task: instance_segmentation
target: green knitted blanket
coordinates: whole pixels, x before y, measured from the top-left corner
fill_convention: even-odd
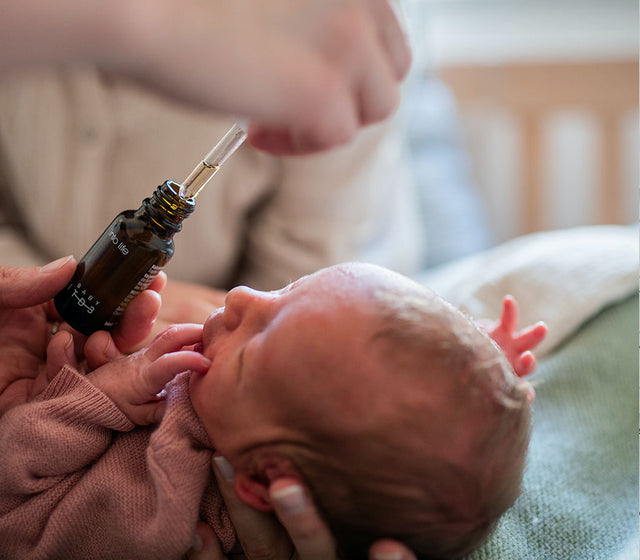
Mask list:
[[[522,495],[501,521],[496,531],[482,549],[469,556],[468,560],[516,560],[520,559],[579,560],[638,560],[638,495],[638,297],[634,296],[603,310],[541,361],[532,381],[536,386],[532,438]]]

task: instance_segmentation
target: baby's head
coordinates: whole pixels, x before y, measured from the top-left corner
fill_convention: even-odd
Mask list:
[[[344,553],[349,558],[365,557],[369,545],[380,536],[399,539],[425,558],[459,557],[479,545],[519,492],[530,428],[527,392],[498,348],[471,321],[430,291],[395,273],[370,265],[354,264],[326,268],[277,292],[259,293],[242,287],[229,292],[224,309],[211,316],[204,329],[205,354],[213,361],[208,374],[191,376],[191,399],[216,448],[235,466],[237,494],[254,507],[269,509],[267,484],[281,476],[300,476],[307,484]]]

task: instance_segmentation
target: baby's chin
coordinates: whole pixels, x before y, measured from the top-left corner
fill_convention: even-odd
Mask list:
[[[201,417],[203,403],[200,401],[204,391],[203,383],[205,376],[210,375],[211,371],[210,369],[207,373],[191,372],[189,376],[189,395],[193,408],[198,416]]]

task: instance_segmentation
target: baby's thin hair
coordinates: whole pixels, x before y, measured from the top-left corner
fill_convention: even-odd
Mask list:
[[[397,428],[420,435],[418,449],[403,449],[394,442],[392,426],[381,434],[363,434],[359,441],[349,442],[334,438],[326,448],[288,449],[288,454],[305,478],[345,557],[349,559],[367,558],[367,551],[372,542],[381,537],[395,538],[407,544],[422,559],[457,558],[478,547],[492,531],[498,519],[519,494],[530,431],[530,413],[525,388],[495,345],[466,317],[431,291],[418,285],[412,290],[405,285],[401,288],[376,287],[373,291],[373,312],[380,322],[370,341],[371,349],[380,363],[398,376],[415,384],[416,391],[429,392],[433,386],[443,386],[450,406],[424,410],[412,409],[409,402],[398,415]],[[443,448],[443,430],[450,436]],[[456,454],[457,446],[465,449],[460,458]]]

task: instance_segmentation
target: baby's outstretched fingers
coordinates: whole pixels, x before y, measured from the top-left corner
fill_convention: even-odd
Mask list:
[[[149,400],[162,391],[168,382],[180,373],[189,370],[200,373],[205,373],[209,368],[211,364],[210,360],[201,354],[191,351],[178,351],[165,354],[155,360],[142,372],[141,377],[144,395],[140,395]]]
[[[186,346],[190,346],[202,342],[202,332],[203,326],[200,324],[176,324],[166,329],[158,335],[144,353],[145,357],[150,360],[154,361],[163,355],[171,352],[175,352]]]
[[[523,352],[528,350],[532,350],[542,342],[546,336],[548,329],[544,322],[541,321],[531,326],[526,328],[519,332],[515,340],[516,350]]]
[[[508,332],[514,332],[518,323],[518,308],[517,303],[514,297],[510,295],[506,295],[503,300],[503,305],[500,320],[500,326]]]
[[[47,381],[51,381],[65,364],[77,369],[77,363],[76,359],[73,335],[69,331],[61,330],[56,333],[48,344],[47,349],[46,371]]]
[[[537,363],[536,359],[532,352],[526,351],[513,360],[513,368],[515,372],[518,377],[525,377],[529,375],[534,372],[536,367]]]

